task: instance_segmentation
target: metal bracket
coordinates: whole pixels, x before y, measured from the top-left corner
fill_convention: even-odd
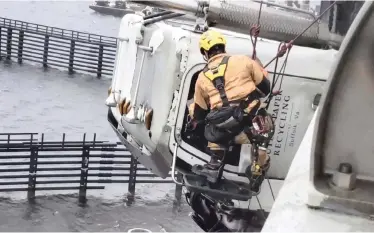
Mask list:
[[[198,3],[197,18],[195,22],[194,29],[195,32],[203,32],[209,29],[207,21],[209,6],[208,2],[204,1],[199,1]]]
[[[315,110],[316,110],[316,109],[318,106],[319,105],[322,94],[320,93],[319,93],[315,95],[313,100],[312,103],[312,109]]]
[[[176,140],[178,144],[181,143],[182,140],[181,135],[181,128],[180,127],[176,127],[176,133],[175,131],[176,139]]]

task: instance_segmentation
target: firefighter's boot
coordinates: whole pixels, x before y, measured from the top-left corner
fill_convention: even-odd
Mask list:
[[[198,165],[194,165],[192,168],[192,172],[193,172],[198,175],[200,175],[206,177],[208,181],[212,183],[216,183],[218,180],[221,166],[223,165],[221,160],[222,160],[223,157],[224,156],[219,153],[211,153],[211,158],[209,162],[203,166]]]

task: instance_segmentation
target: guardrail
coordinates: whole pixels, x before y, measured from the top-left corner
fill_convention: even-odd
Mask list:
[[[118,183],[128,184],[128,191],[130,195],[135,196],[135,187],[137,183],[173,183],[171,179],[162,179],[157,177],[151,173],[134,159],[124,146],[119,143],[111,143],[107,141],[97,141],[95,133],[92,140],[87,140],[84,133],[82,141],[68,141],[63,133],[61,141],[47,141],[42,133],[40,140],[38,133],[0,133],[0,192],[27,191],[28,200],[35,198],[36,191],[43,190],[79,190],[79,200],[83,203],[86,199],[86,191],[89,189],[103,189],[106,187],[98,184]],[[176,188],[176,194],[180,195],[180,190]],[[177,200],[181,198],[176,196]]]
[[[113,71],[116,52],[117,38],[58,28],[16,20],[9,19],[0,17],[0,57],[10,61],[11,57],[20,63],[24,60],[43,64],[43,67],[58,67],[67,68],[69,72],[79,71],[96,74],[98,78],[104,75],[111,76]]]

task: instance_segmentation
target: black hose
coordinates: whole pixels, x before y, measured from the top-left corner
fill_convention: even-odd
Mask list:
[[[149,15],[144,17],[144,20],[150,19],[156,17],[166,15],[174,12],[172,11],[164,11],[162,12],[161,12]]]
[[[153,23],[168,19],[173,18],[179,17],[185,14],[177,13],[171,13],[166,15],[155,17],[154,17],[150,19],[144,21],[144,26],[146,26]]]

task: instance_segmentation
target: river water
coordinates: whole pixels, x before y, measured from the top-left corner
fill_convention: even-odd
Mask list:
[[[1,193],[0,208],[0,231],[126,231],[132,228],[140,227],[155,231],[201,231],[188,216],[190,209],[184,202],[176,211],[172,204],[173,200],[174,184],[137,184],[136,189],[137,197],[135,203],[130,206],[125,203],[127,188],[125,184],[119,185],[108,185],[104,191],[88,191],[88,203],[84,207],[77,204],[76,192],[64,192],[62,196],[55,193],[40,193],[44,196],[38,196],[34,205],[25,201],[26,193]],[[107,109],[104,103],[106,98],[110,80],[99,80],[92,76],[76,74],[72,76],[63,71],[52,69],[45,71],[38,65],[31,65],[26,63],[22,65],[16,63],[10,64],[0,63],[0,102],[1,132],[31,132],[46,133],[47,139],[60,139],[62,133],[67,133],[69,139],[81,139],[83,133],[93,134],[97,132],[99,140],[117,141],[116,137],[106,120]],[[88,8],[90,1],[0,1],[0,16],[29,22],[111,36],[116,36],[121,19],[110,16],[99,15]]]

